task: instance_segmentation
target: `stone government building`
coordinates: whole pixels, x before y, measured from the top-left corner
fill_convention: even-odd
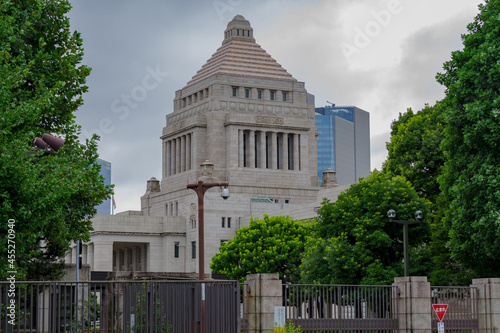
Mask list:
[[[113,215],[98,215],[94,218],[90,241],[82,247],[82,260],[92,271],[107,272],[151,272],[196,273],[198,268],[198,252],[197,197],[194,191],[187,189],[187,184],[196,182],[201,176],[229,182],[230,198],[223,201],[220,196],[221,190],[215,187],[205,193],[205,271],[210,274],[209,262],[221,244],[236,235],[236,229],[248,225],[251,216],[274,215],[289,215],[299,219],[313,218],[323,196],[333,199],[348,186],[336,186],[334,173],[330,170],[327,181],[323,181],[322,187],[318,187],[315,114],[314,97],[307,93],[304,82],[299,82],[256,43],[250,23],[238,14],[228,23],[221,46],[184,87],[175,93],[174,111],[166,116],[166,123],[162,133],[162,179],[151,178],[147,183],[146,192],[141,198],[141,211],[129,211]],[[73,246],[66,259],[66,263],[75,263],[76,250]]]

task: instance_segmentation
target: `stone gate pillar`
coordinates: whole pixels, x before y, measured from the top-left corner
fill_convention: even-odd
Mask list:
[[[478,307],[479,333],[496,332],[500,329],[500,278],[482,278],[480,279],[474,279],[471,286],[477,288],[479,293],[478,298]]]
[[[279,278],[279,274],[252,274],[247,276],[247,282],[250,292],[248,296],[248,306],[247,310],[248,320],[248,332],[253,333],[266,333],[274,330],[274,306],[282,306],[282,282]]]
[[[399,287],[400,294],[399,297],[399,325],[400,333],[431,333],[432,329],[431,328],[431,301],[430,284],[427,280],[427,277],[397,277],[394,281],[393,286]]]

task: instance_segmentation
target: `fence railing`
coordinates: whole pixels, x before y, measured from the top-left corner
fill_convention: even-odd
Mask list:
[[[52,333],[129,332],[199,332],[202,325],[206,332],[239,332],[240,287],[237,281],[188,281],[184,282],[160,281],[109,281],[104,282],[32,282],[0,283],[0,332],[48,332]]]
[[[477,288],[473,287],[437,287],[433,286],[431,289],[431,304],[449,304],[443,322],[446,331],[474,332],[478,332],[479,328],[478,309],[478,301],[479,293]],[[432,322],[431,324],[433,329],[437,329],[437,322],[439,321],[433,309],[431,314]]]
[[[325,331],[354,330],[361,331],[365,330],[390,331],[397,331],[399,327],[398,318],[399,314],[398,301],[398,288],[394,286],[365,286],[343,285],[297,285],[285,284],[283,288],[283,306],[285,306],[286,320],[291,320],[296,326],[300,325],[303,331],[320,330]]]

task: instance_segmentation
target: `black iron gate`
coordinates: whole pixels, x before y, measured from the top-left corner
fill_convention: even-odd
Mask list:
[[[297,285],[285,284],[283,288],[283,306],[285,306],[286,320],[292,321],[295,326],[300,326],[303,331],[311,331],[322,330],[323,332],[349,330],[362,331],[375,331],[395,332],[399,330],[398,288],[394,286],[366,286],[344,285]]]
[[[479,331],[478,304],[479,290],[475,287],[431,287],[431,304],[449,304],[443,321],[445,330],[448,331],[455,331],[476,333]],[[431,310],[432,326],[433,330],[437,330],[438,319],[432,308]]]
[[[5,332],[38,332],[63,333],[76,332],[81,333],[132,332],[136,333],[201,332],[204,326],[204,332],[234,333],[240,331],[240,287],[237,281],[107,281],[103,282],[32,282],[0,283],[0,331]]]

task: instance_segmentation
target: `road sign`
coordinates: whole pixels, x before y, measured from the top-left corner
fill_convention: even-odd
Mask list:
[[[448,306],[448,304],[432,304],[432,305],[437,316],[440,322],[442,322],[447,310]]]
[[[443,322],[439,322],[437,323],[438,333],[445,333],[444,327],[444,323]]]

